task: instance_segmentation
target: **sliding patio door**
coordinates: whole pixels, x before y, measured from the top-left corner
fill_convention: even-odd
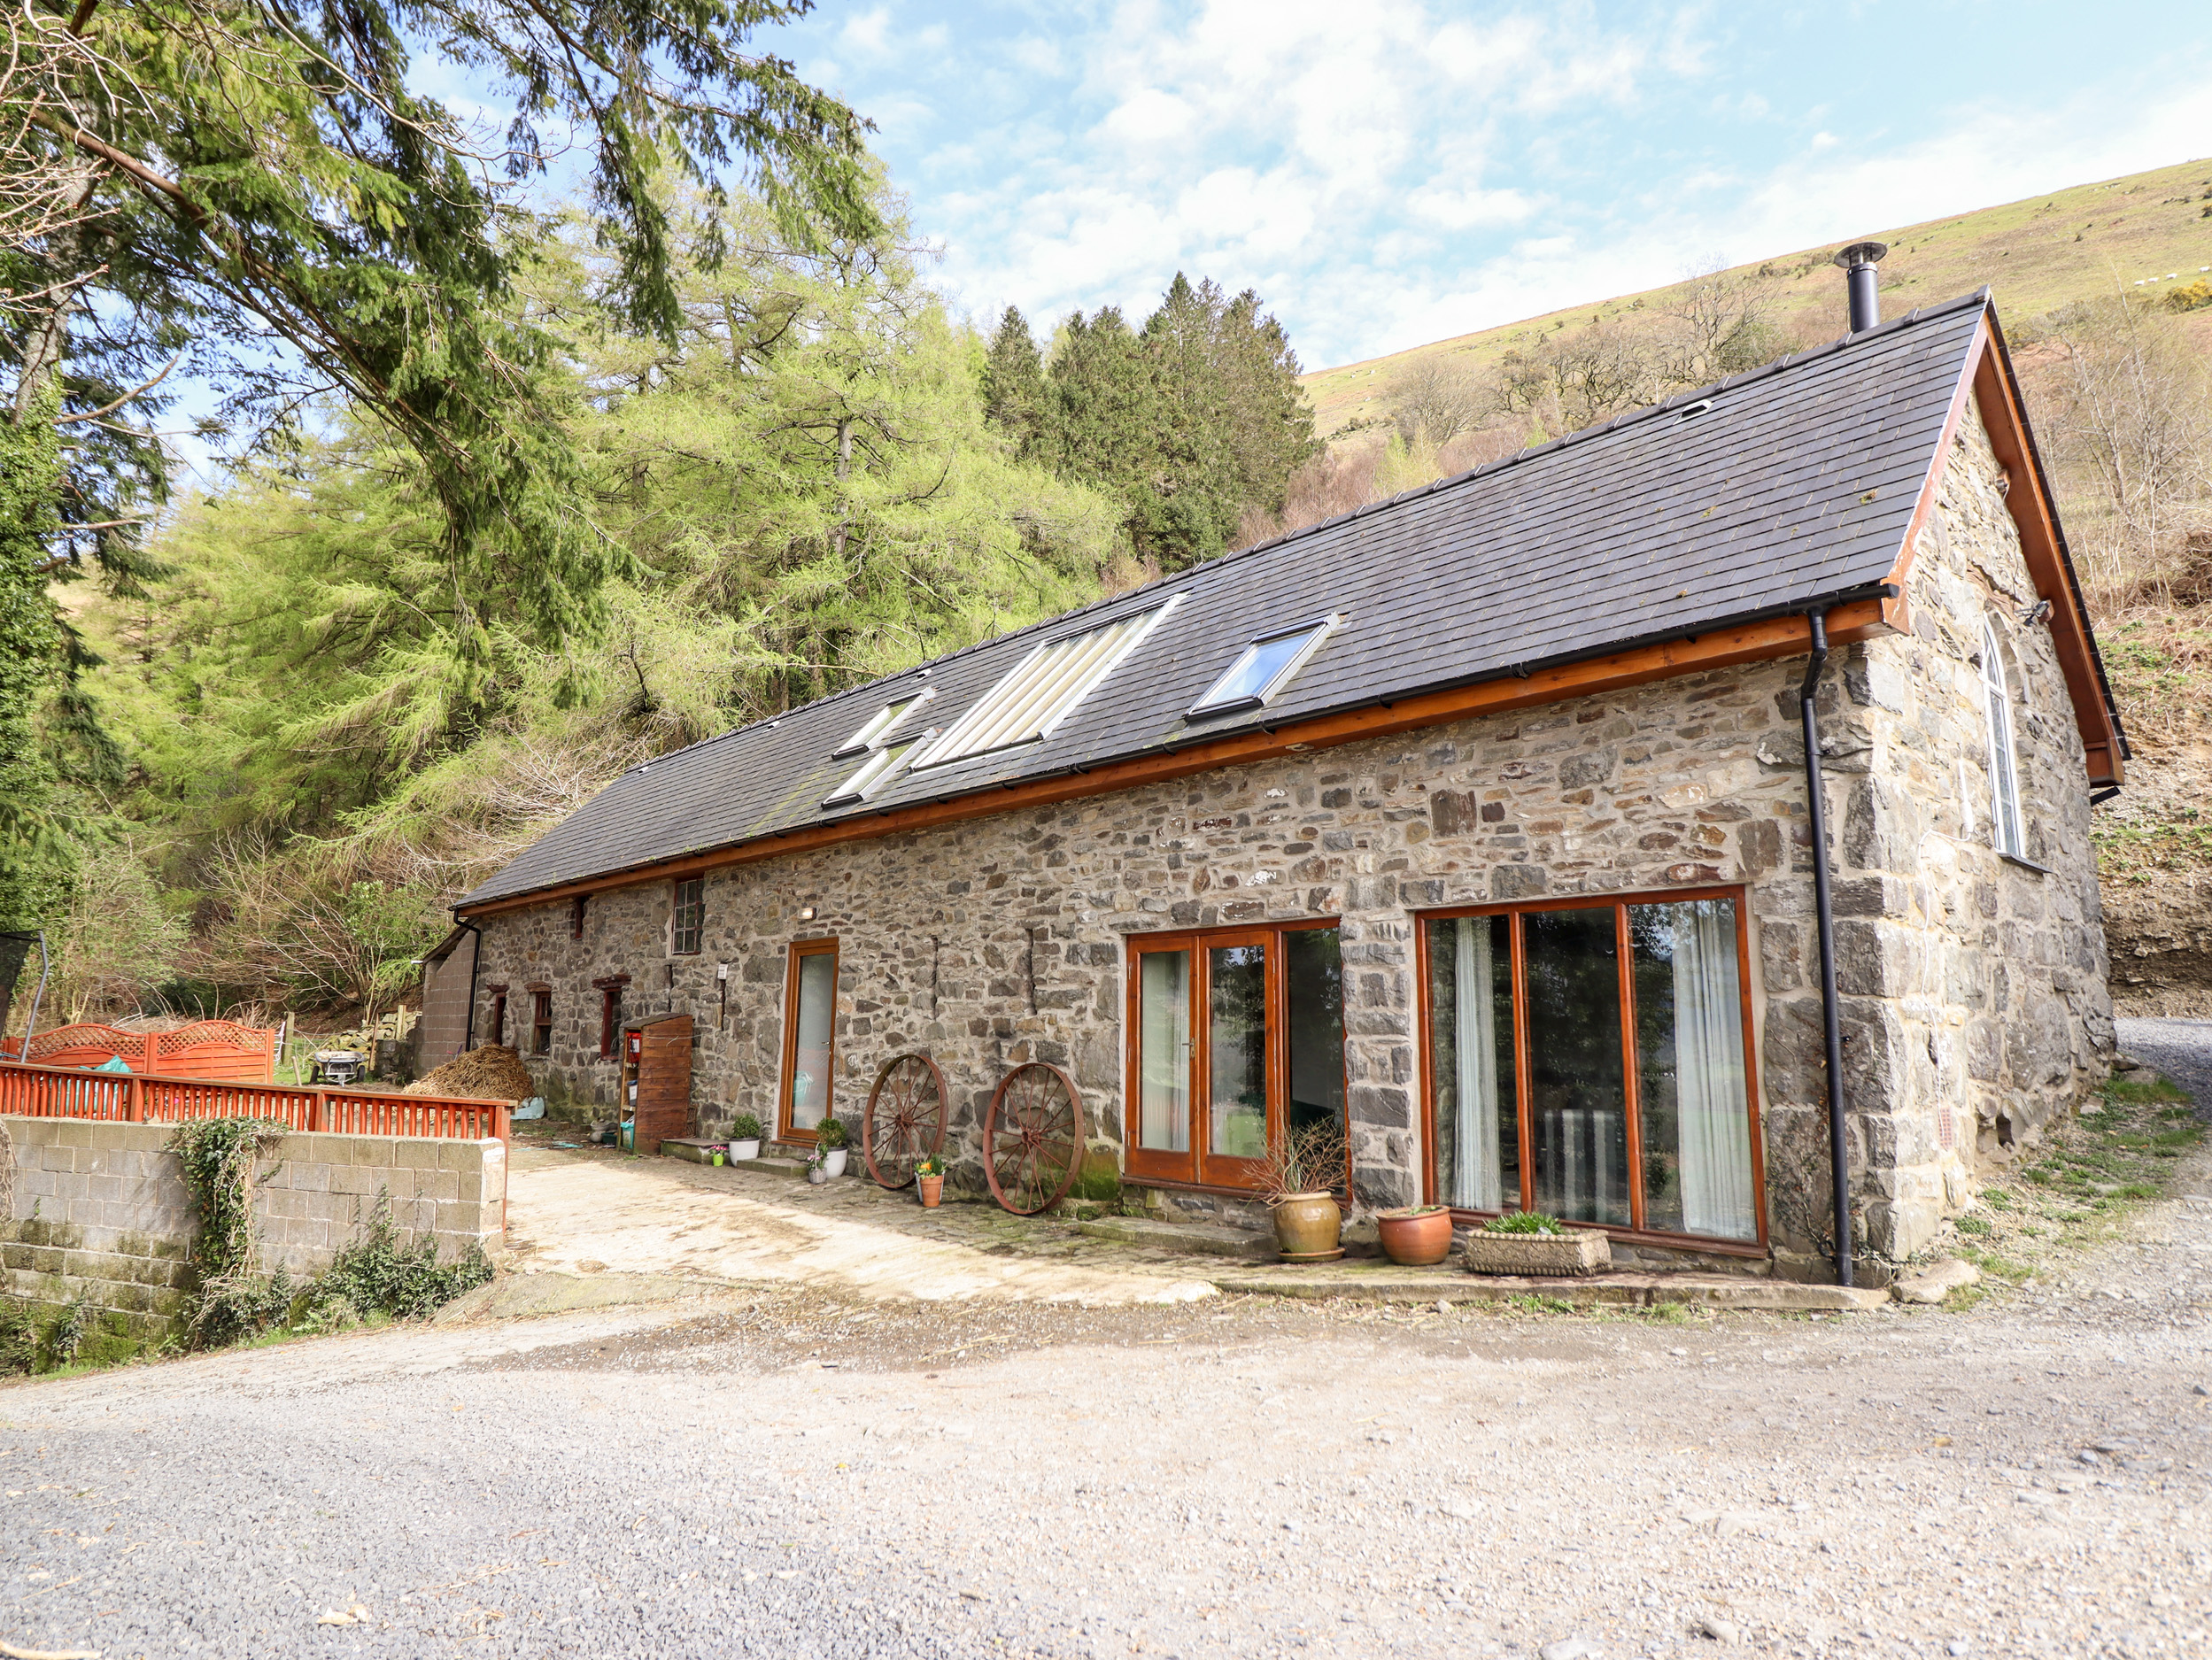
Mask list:
[[[1729,892],[1599,901],[1553,901],[1422,919],[1421,943],[1429,1192],[1435,1201],[1475,1213],[1528,1209],[1607,1228],[1752,1245],[1762,1238],[1759,1148],[1743,965],[1747,943],[1738,893]]]

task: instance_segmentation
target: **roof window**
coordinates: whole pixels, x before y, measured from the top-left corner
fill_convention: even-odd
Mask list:
[[[1101,683],[1177,602],[1172,598],[1167,605],[1037,647],[912,763],[916,768],[935,766],[1047,737]]]
[[[1188,712],[1195,716],[1265,706],[1290,680],[1342,619],[1334,614],[1292,629],[1262,636],[1252,641],[1229,668]]]
[[[922,739],[919,736],[903,742],[875,750],[856,771],[821,802],[824,808],[840,806],[866,799],[889,782],[901,769],[908,755]]]
[[[936,695],[934,688],[924,688],[917,693],[886,705],[873,716],[845,744],[831,753],[834,760],[865,753],[876,745],[900,724],[909,713],[932,699]]]

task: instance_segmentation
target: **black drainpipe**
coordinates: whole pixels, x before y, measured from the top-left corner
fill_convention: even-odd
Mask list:
[[[1812,659],[1801,685],[1799,701],[1805,747],[1805,764],[1814,866],[1830,1137],[1832,1187],[1835,1220],[1835,1264],[1840,1286],[1853,1285],[1848,1153],[1842,1079],[1842,1044],[1836,980],[1832,905],[1816,700],[1819,684],[1829,655],[1823,609],[1808,612]]]
[[[464,1032],[464,1053],[474,1049],[475,1039],[474,1023],[482,941],[480,926],[456,917],[456,925],[469,930],[473,936],[469,991]]]

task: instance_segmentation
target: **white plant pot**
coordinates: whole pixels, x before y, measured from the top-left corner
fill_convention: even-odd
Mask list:
[[[824,1168],[829,1177],[841,1176],[846,1169],[848,1150],[841,1147],[824,1152],[823,1156]]]
[[[757,1139],[731,1142],[729,1150],[731,1160],[756,1160],[761,1156],[762,1141]]]

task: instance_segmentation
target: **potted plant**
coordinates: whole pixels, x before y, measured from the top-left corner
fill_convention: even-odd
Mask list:
[[[940,1205],[944,1178],[944,1164],[941,1155],[933,1153],[925,1155],[917,1162],[915,1168],[920,1202],[924,1208],[937,1208]]]
[[[1566,1277],[1587,1275],[1612,1265],[1608,1237],[1595,1229],[1571,1229],[1555,1218],[1534,1212],[1512,1212],[1494,1218],[1469,1234],[1464,1252],[1466,1267],[1473,1273],[1523,1276]]]
[[[760,1157],[763,1131],[760,1119],[749,1112],[737,1114],[731,1123],[729,1152],[732,1162],[755,1160]]]
[[[1453,1232],[1450,1209],[1440,1205],[1419,1205],[1379,1211],[1377,1217],[1381,1247],[1392,1262],[1404,1265],[1425,1266],[1442,1262],[1450,1254]]]
[[[1271,1208],[1281,1260],[1295,1263],[1334,1260],[1344,1255],[1341,1242],[1342,1215],[1335,1193],[1346,1179],[1347,1146],[1342,1127],[1332,1120],[1290,1130],[1269,1145],[1261,1163],[1262,1195]]]
[[[845,1125],[833,1116],[825,1116],[816,1127],[816,1146],[829,1177],[843,1175],[847,1162],[849,1134]]]
[[[826,1183],[830,1176],[824,1150],[817,1146],[806,1162],[806,1179],[811,1185],[819,1185]]]

